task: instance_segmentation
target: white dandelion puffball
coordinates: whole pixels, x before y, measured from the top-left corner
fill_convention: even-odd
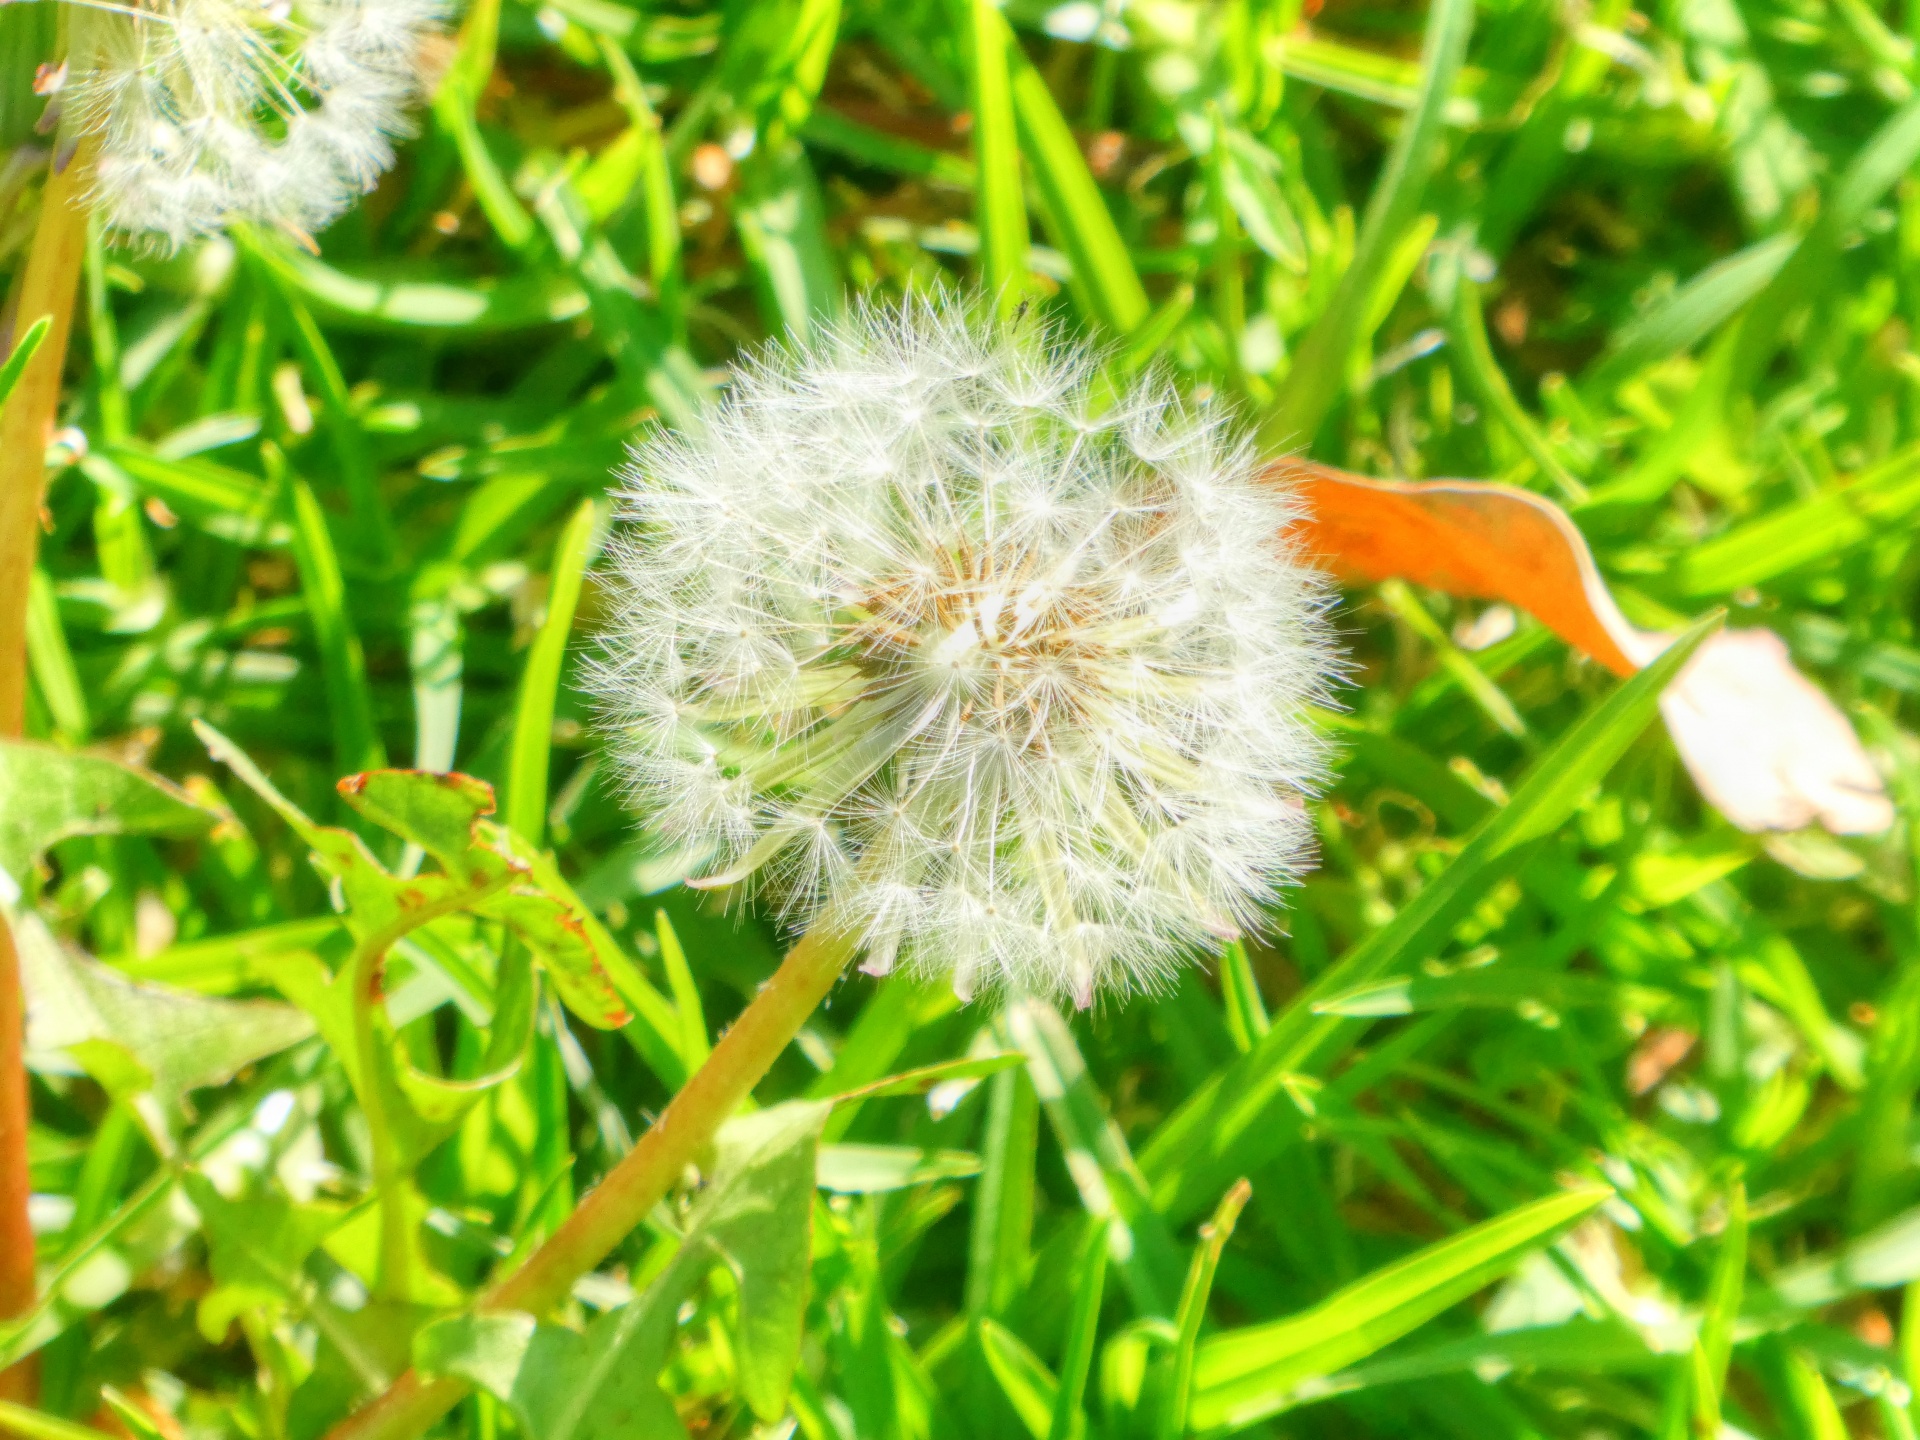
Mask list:
[[[320,229],[368,189],[393,162],[392,139],[407,132],[406,108],[418,92],[420,48],[445,11],[443,0],[80,0],[74,7],[67,86],[77,127],[98,136],[93,197],[112,229],[171,248],[240,220],[278,226],[305,237]]]
[[[1260,479],[1261,457],[1220,412],[1186,403],[1158,377],[1113,398],[1094,355],[1031,319],[1001,322],[958,300],[866,308],[791,352],[769,351],[748,363],[701,433],[655,432],[636,446],[623,493],[628,528],[611,550],[611,619],[595,681],[633,797],[665,836],[720,847],[710,885],[754,880],[798,923],[825,922],[857,935],[870,973],[945,974],[964,998],[983,988],[1074,998],[1154,987],[1189,947],[1214,947],[1259,922],[1274,889],[1305,866],[1312,840],[1302,798],[1321,778],[1323,750],[1303,707],[1324,697],[1334,667],[1322,583],[1286,546],[1294,503]]]

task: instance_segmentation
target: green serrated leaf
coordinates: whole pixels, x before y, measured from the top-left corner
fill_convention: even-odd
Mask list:
[[[72,1056],[114,1094],[129,1095],[150,1089],[172,1107],[190,1091],[229,1080],[244,1067],[312,1035],[315,1025],[295,1008],[264,1001],[230,1001],[128,979],[111,967],[77,954],[60,944],[35,915],[25,914],[13,920],[24,988],[29,999],[28,1054],[55,1068],[62,1052]]]
[[[156,774],[100,756],[70,752],[28,742],[0,740],[0,869],[15,887],[24,884],[43,851],[62,840],[85,835],[137,834],[182,837],[205,833],[223,817]],[[0,893],[0,903],[14,904],[18,896]]]
[[[736,1357],[740,1392],[756,1415],[770,1423],[782,1416],[799,1351],[804,1313],[817,1142],[831,1106],[822,1102],[794,1102],[737,1119],[721,1130],[711,1180],[693,1209],[675,1258],[639,1298],[602,1316],[582,1334],[516,1314],[460,1317],[430,1325],[415,1339],[414,1362],[423,1373],[461,1376],[511,1404],[530,1433],[548,1440],[624,1440],[627,1436],[685,1434],[656,1380],[674,1336],[680,1303],[717,1262],[733,1272],[740,1320]]]

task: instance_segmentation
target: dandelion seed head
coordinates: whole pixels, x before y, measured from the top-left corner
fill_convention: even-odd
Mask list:
[[[242,220],[305,235],[319,231],[369,188],[393,162],[392,139],[408,132],[407,107],[417,96],[421,45],[445,14],[445,0],[78,0],[71,27],[69,103],[74,124],[97,137],[93,200],[113,230],[168,250]]]
[[[945,976],[963,996],[1000,989],[1075,999],[1154,988],[1187,954],[1260,927],[1274,892],[1308,863],[1312,835],[1302,801],[1322,780],[1324,751],[1303,711],[1325,697],[1335,668],[1322,581],[1287,546],[1295,502],[1260,478],[1260,454],[1219,408],[1189,404],[1160,376],[1104,400],[1097,356],[1031,320],[998,323],[962,301],[915,299],[900,307],[868,306],[794,350],[769,350],[748,363],[704,429],[644,437],[623,479],[624,528],[611,549],[612,617],[594,679],[633,800],[672,839],[721,845],[711,882],[758,889],[794,924],[833,923],[859,935],[867,969]]]

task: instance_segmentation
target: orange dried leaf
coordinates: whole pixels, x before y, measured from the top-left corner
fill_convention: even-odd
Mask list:
[[[1307,513],[1294,532],[1302,553],[1347,583],[1370,584],[1397,578],[1460,597],[1503,601],[1534,616],[1570,644],[1620,675],[1631,674],[1661,652],[1673,637],[1638,630],[1627,621],[1608,590],[1582,534],[1560,507],[1539,496],[1499,484],[1466,481],[1394,482],[1362,478],[1305,460],[1278,461],[1268,473],[1298,494]],[[1817,821],[1835,834],[1876,834],[1891,826],[1895,814],[1882,782],[1847,721],[1827,696],[1792,665],[1785,644],[1769,630],[1724,631],[1709,638],[1670,685],[1660,705],[1677,748],[1703,795],[1743,831],[1793,830]]]
[[[1632,649],[1635,631],[1618,610],[1579,531],[1563,511],[1540,496],[1503,485],[1474,481],[1396,482],[1371,480],[1298,459],[1276,463],[1270,473],[1296,491],[1308,513],[1295,532],[1303,554],[1348,583],[1374,583],[1395,577],[1455,596],[1503,601],[1529,613],[1569,643],[1620,675],[1632,674],[1652,656]]]

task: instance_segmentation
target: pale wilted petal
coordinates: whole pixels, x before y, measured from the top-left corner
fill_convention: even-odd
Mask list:
[[[1744,831],[1796,830],[1816,821],[1835,834],[1878,834],[1891,826],[1895,812],[1852,727],[1829,698],[1791,664],[1785,643],[1768,629],[1726,631],[1709,638],[1663,694],[1660,705],[1673,739],[1703,795]]]

